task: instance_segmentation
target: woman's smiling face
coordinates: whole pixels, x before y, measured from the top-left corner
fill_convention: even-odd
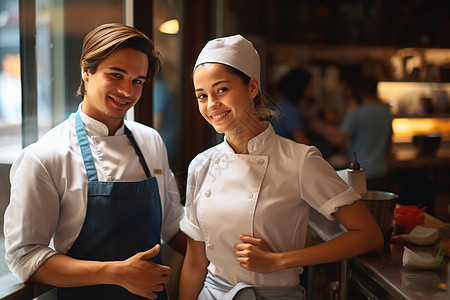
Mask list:
[[[218,133],[225,133],[235,129],[244,124],[249,124],[254,121],[257,117],[253,101],[258,92],[258,84],[256,78],[251,78],[249,85],[244,84],[242,78],[232,73],[227,66],[217,63],[205,63],[196,68],[193,75],[193,80],[196,97],[198,101],[199,110],[202,115],[214,128]]]

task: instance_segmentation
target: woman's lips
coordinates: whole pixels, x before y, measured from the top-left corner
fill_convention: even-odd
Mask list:
[[[214,121],[218,121],[222,120],[225,116],[229,114],[232,111],[226,111],[218,114],[212,115],[209,117]]]

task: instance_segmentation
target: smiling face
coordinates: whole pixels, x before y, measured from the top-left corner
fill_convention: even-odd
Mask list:
[[[198,99],[199,110],[202,115],[214,128],[217,132],[227,134],[234,131],[245,129],[250,129],[251,124],[259,124],[253,101],[258,92],[258,83],[256,78],[251,78],[249,84],[244,84],[242,78],[232,73],[226,66],[216,63],[207,63],[198,66],[194,71],[193,80],[196,98]]]
[[[94,74],[87,70],[82,69],[82,80],[84,81],[86,92],[83,101],[82,111],[89,116],[103,123],[109,128],[110,134],[114,134],[117,129],[121,126],[123,118],[128,110],[134,106],[140,98],[142,94],[143,84],[145,82],[148,66],[148,58],[145,53],[129,48],[120,48],[109,55],[98,65]]]

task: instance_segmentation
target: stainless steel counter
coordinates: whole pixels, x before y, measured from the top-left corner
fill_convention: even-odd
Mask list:
[[[438,250],[438,245],[428,246],[418,246],[408,243],[393,243],[391,242],[389,246],[380,251],[368,253],[348,260],[348,272],[345,284],[340,285],[349,291],[341,291],[340,295],[345,295],[345,298],[352,299],[351,287],[357,285],[362,289],[366,289],[372,299],[434,299],[438,300],[443,299],[447,299],[447,292],[442,285],[447,283],[448,277],[449,259],[445,257],[444,266],[441,270],[410,270],[403,267],[402,262],[403,251],[405,246],[416,252],[427,252],[436,257]],[[337,221],[331,222],[315,211],[312,211],[309,224],[312,231],[317,234],[324,242],[344,232],[343,229]]]

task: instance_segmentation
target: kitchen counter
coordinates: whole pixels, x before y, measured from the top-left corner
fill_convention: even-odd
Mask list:
[[[437,150],[435,155],[429,156],[423,156],[417,155],[417,148],[411,143],[398,143],[393,146],[393,151],[388,163],[390,170],[402,169],[421,168],[429,169],[440,168],[450,168],[450,142],[442,142],[440,146]]]
[[[410,243],[392,242],[385,249],[378,251],[365,254],[358,257],[348,259],[345,265],[347,266],[346,274],[341,275],[341,288],[346,290],[340,292],[341,299],[353,299],[357,297],[351,296],[357,286],[358,293],[362,293],[369,299],[434,299],[438,300],[443,299],[447,299],[447,291],[443,288],[447,282],[448,278],[449,259],[445,257],[443,269],[437,270],[411,270],[403,267],[402,262],[403,250],[405,246],[416,252],[427,252],[436,257],[438,250],[438,245],[426,246],[416,246]],[[322,241],[326,241],[343,233],[345,229],[336,221],[331,222],[315,211],[312,210],[309,223],[310,229],[313,233],[318,235]]]

